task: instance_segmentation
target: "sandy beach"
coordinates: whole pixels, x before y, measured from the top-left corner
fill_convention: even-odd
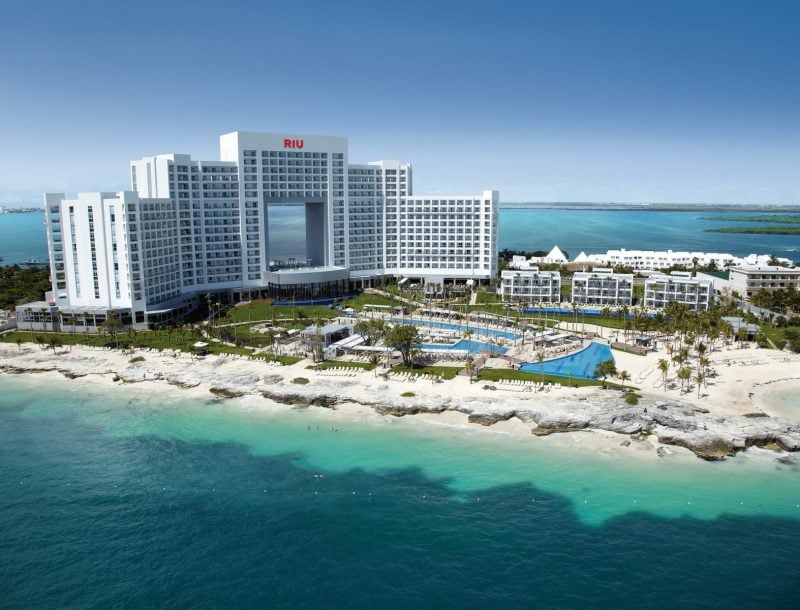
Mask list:
[[[105,383],[111,391],[135,384],[139,388],[162,392],[171,385],[190,396],[207,398],[210,393],[223,398],[251,395],[265,405],[317,406],[335,409],[348,417],[412,416],[430,424],[487,430],[516,437],[594,431],[603,446],[628,446],[630,438],[653,454],[664,445],[683,447],[706,459],[720,459],[753,445],[787,451],[800,451],[800,421],[786,408],[770,410],[770,392],[800,392],[800,355],[755,348],[719,348],[708,355],[715,374],[698,394],[696,387],[682,394],[671,370],[666,389],[657,367],[659,359],[667,357],[665,352],[651,352],[644,356],[614,351],[618,370],[627,370],[632,377],[628,384],[640,389],[640,405],[626,405],[619,392],[596,387],[570,388],[552,385],[548,391],[490,390],[464,376],[443,382],[386,379],[372,371],[357,370],[333,371],[307,369],[311,362],[307,360],[288,366],[235,356],[207,356],[198,360],[188,354],[139,350],[134,355],[145,359],[131,364],[132,355],[117,351],[79,346],[51,351],[32,345],[0,345],[0,380],[3,374],[57,372],[80,383]],[[302,377],[309,381],[302,385],[292,381]]]

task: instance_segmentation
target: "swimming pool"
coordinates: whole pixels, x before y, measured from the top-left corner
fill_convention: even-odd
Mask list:
[[[462,339],[453,344],[432,344],[424,343],[419,345],[420,349],[427,351],[453,350],[468,351],[472,354],[477,355],[482,352],[488,351],[494,354],[506,354],[509,349],[494,344],[471,340]]]
[[[541,314],[550,315],[548,314],[567,316],[580,316],[585,314],[586,317],[601,317],[603,313],[601,309],[591,307],[574,309],[563,307],[525,307],[521,311],[526,314]],[[617,308],[611,307],[610,309],[612,318],[617,316]],[[648,311],[643,314],[648,317],[656,317],[656,312]],[[627,315],[627,319],[634,319],[636,314],[630,311]]]
[[[538,363],[526,363],[520,366],[520,370],[533,373],[542,373],[550,375],[588,379],[595,379],[594,372],[595,368],[599,363],[613,358],[610,346],[604,344],[592,342],[589,346],[579,352],[563,357]]]
[[[394,323],[405,324],[411,324],[433,328],[438,328],[452,330],[457,330],[463,333],[465,330],[472,330],[475,334],[479,335],[516,340],[522,338],[521,334],[513,332],[482,327],[469,325],[425,320],[413,320],[409,318],[396,318],[394,317],[389,320]]]

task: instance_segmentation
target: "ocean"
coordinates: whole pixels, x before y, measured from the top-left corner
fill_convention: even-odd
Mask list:
[[[613,248],[723,252],[739,256],[755,253],[770,253],[795,260],[800,259],[800,236],[709,233],[704,228],[731,226],[731,222],[700,220],[705,217],[732,214],[703,211],[688,212],[680,211],[580,209],[535,209],[501,208],[499,218],[499,247],[528,251],[549,250],[556,244],[573,258],[583,250],[588,254],[603,252]],[[20,263],[31,257],[47,260],[47,246],[42,213],[0,215],[0,255],[5,259],[2,264]],[[304,212],[302,207],[275,206],[270,209],[270,235],[272,256],[279,259],[305,256]],[[736,214],[744,217],[758,215],[765,212],[745,212]]]
[[[0,582],[3,607],[222,607],[445,608],[796,607],[800,592],[796,553],[800,539],[800,467],[776,462],[774,454],[756,449],[721,463],[704,462],[681,450],[661,459],[635,447],[599,450],[587,433],[536,438],[429,423],[416,418],[361,417],[319,408],[292,409],[252,397],[228,400],[194,398],[172,387],[157,393],[139,387],[70,381],[49,375],[0,377]]]

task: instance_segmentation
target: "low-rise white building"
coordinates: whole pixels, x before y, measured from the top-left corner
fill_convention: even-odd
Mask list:
[[[676,272],[669,275],[659,274],[653,274],[645,280],[644,303],[645,307],[656,309],[662,309],[672,302],[682,303],[686,305],[688,309],[695,311],[707,310],[712,302],[714,291],[713,281],[706,278],[695,278],[688,272]]]
[[[772,255],[766,255],[751,254],[743,258],[727,253],[716,253],[677,251],[668,250],[664,251],[615,249],[602,253],[587,255],[582,251],[573,262],[592,263],[610,266],[625,266],[637,270],[658,270],[680,265],[689,268],[696,266],[707,266],[713,263],[720,269],[727,267],[746,264],[767,264]],[[788,259],[778,259],[782,262],[791,263]]]
[[[590,272],[577,272],[573,275],[572,284],[572,302],[582,304],[604,306],[631,306],[633,297],[633,274],[623,274],[613,273],[612,269],[606,268],[597,268]]]
[[[514,255],[509,263],[508,267],[514,269],[526,270],[537,269],[539,264],[567,264],[569,261],[558,246],[556,244],[547,255],[543,257],[532,257],[527,259],[521,255]]]
[[[774,292],[780,289],[787,289],[791,287],[800,291],[800,268],[790,268],[766,265],[743,265],[743,266],[731,268],[728,281],[729,288],[748,300],[762,290],[769,292]]]
[[[558,271],[541,271],[535,267],[524,270],[504,270],[501,274],[501,297],[507,301],[518,301],[530,303],[556,303],[561,301],[561,277]]]

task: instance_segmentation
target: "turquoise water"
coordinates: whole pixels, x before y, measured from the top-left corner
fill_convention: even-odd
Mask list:
[[[587,347],[576,353],[567,356],[538,363],[527,363],[520,366],[520,370],[533,373],[541,373],[560,376],[587,379],[595,379],[594,370],[599,363],[613,358],[610,346],[603,344],[592,342]]]
[[[405,318],[391,318],[391,322],[399,322],[432,328],[448,330],[456,330],[460,332],[464,332],[470,330],[478,335],[515,340],[521,338],[521,334],[517,333],[484,327],[479,326],[453,323],[425,320],[419,320],[407,317]]]
[[[624,210],[502,209],[500,213],[499,240],[501,248],[549,251],[555,243],[573,258],[582,250],[589,254],[620,248],[660,250],[682,250],[730,253],[737,256],[744,256],[751,253],[772,253],[795,260],[800,259],[800,236],[708,233],[703,229],[736,225],[732,222],[700,220],[705,217],[733,214],[708,212],[679,212]],[[744,217],[762,214],[760,211],[736,214]]]
[[[421,349],[438,350],[455,350],[468,351],[473,354],[477,354],[481,352],[487,351],[498,354],[506,354],[508,349],[497,345],[473,340],[462,339],[452,344],[430,344],[424,343],[419,345]]]
[[[42,261],[46,261],[49,257],[48,252],[43,213],[34,212],[34,213],[8,214],[0,214],[0,256],[4,258],[0,265],[21,264],[32,257]]]
[[[264,399],[204,400],[166,389],[161,393],[46,377],[0,377],[0,579],[4,607],[409,607],[611,608],[628,607],[792,607],[800,594],[795,554],[800,537],[800,471],[759,450],[723,463],[706,463],[680,451],[661,460],[635,448],[607,450],[589,443],[591,436],[511,437],[489,429],[469,430],[405,418],[358,417],[322,409],[270,408]]]
[[[795,260],[800,259],[800,236],[705,233],[704,228],[727,226],[736,223],[699,220],[716,214],[712,212],[672,212],[617,210],[515,209],[501,208],[499,216],[499,248],[530,250],[549,250],[555,243],[574,257],[582,250],[590,254],[616,248],[726,252],[739,256],[755,253],[772,253]],[[31,257],[46,259],[47,249],[42,213],[0,215],[0,255],[5,257],[4,264],[23,261]],[[270,236],[272,256],[276,258],[303,257],[305,253],[304,207],[274,206],[270,208]],[[740,214],[744,217],[761,214],[759,211]]]

